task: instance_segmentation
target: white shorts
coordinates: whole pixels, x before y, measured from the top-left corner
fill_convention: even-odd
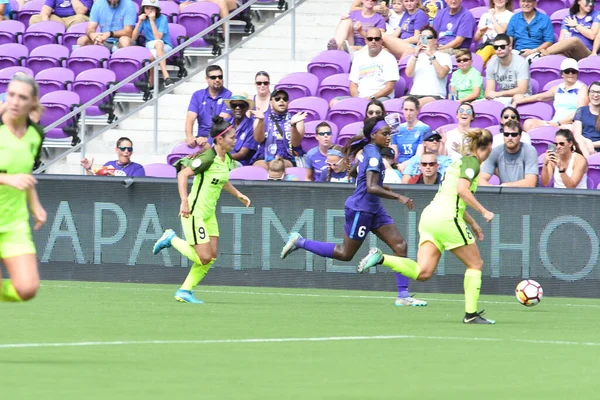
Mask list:
[[[162,42],[164,46],[164,50],[165,54],[172,50],[174,48],[173,47],[165,43],[161,40],[154,40],[146,42],[145,47],[150,50],[151,53],[155,59],[158,58],[155,47],[157,42]]]

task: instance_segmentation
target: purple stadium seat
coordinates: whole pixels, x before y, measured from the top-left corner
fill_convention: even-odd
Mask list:
[[[65,27],[62,23],[54,21],[43,21],[28,27],[24,33],[22,41],[25,46],[31,51],[35,48],[48,44],[62,44],[61,38],[65,31]]]
[[[407,93],[410,93],[410,90],[412,86],[413,79],[406,76],[405,70],[408,62],[412,56],[406,56],[401,59],[399,63],[399,72],[401,77],[403,77],[406,83],[406,87]]]
[[[364,119],[367,106],[369,100],[361,98],[349,98],[347,99],[343,99],[332,106],[327,116],[327,120],[334,122],[340,129],[349,124],[356,122],[362,122]]]
[[[553,87],[558,85],[564,82],[564,79],[560,78],[561,79],[556,79],[548,82],[546,83],[541,91],[542,92],[548,91],[549,90]]]
[[[153,163],[151,164],[144,165],[144,169],[146,177],[170,178],[174,178],[178,175],[174,166],[163,163]]]
[[[23,45],[15,43],[9,43],[7,44],[0,45],[0,69],[5,69],[3,68],[25,65],[29,50]]]
[[[317,93],[317,96],[323,98],[329,103],[333,98],[343,96],[350,96],[349,87],[349,73],[341,73],[326,77],[321,81],[320,86]]]
[[[318,77],[312,73],[306,72],[295,72],[287,75],[281,78],[275,87],[276,91],[280,89],[285,90],[288,94],[290,101],[303,97],[312,96],[316,96],[319,83]]]
[[[0,70],[0,93],[5,93],[8,85],[16,72],[23,72],[31,77],[35,77],[33,73],[29,68],[21,66],[13,66],[1,69]]]
[[[394,98],[398,99],[399,98],[405,96],[406,92],[406,83],[405,79],[401,76],[400,76],[394,87]]]
[[[502,127],[501,125],[493,125],[485,128],[486,129],[494,136],[500,133],[500,131]]]
[[[26,29],[29,25],[30,17],[34,15],[39,14],[46,0],[33,0],[33,1],[25,3],[21,9],[21,10],[17,12],[17,16],[16,19],[24,24]],[[17,9],[12,9],[15,10]]]
[[[161,0],[159,3],[161,10],[161,14],[167,16],[169,23],[177,23],[177,18],[179,14],[179,7],[177,3],[173,1],[165,1]]]
[[[41,97],[48,93],[59,90],[69,90],[75,78],[74,74],[70,69],[59,67],[55,67],[42,70],[36,74],[35,79],[38,84]]]
[[[438,100],[424,105],[421,109],[418,118],[424,123],[430,126],[431,129],[435,129],[440,126],[447,124],[456,122],[456,113],[460,103],[449,100]]]
[[[305,181],[306,179],[307,168],[299,167],[289,167],[285,169],[286,176],[287,175],[292,175],[298,178],[296,179],[300,181]]]
[[[555,35],[558,37],[560,36],[560,33],[562,22],[570,13],[568,8],[563,8],[552,13],[550,16],[554,30]]]
[[[116,74],[117,81],[121,81],[138,71],[145,66],[150,63],[151,52],[147,48],[139,46],[129,46],[131,47],[122,48],[113,53],[108,62],[108,68]],[[139,89],[135,87],[133,81],[120,88],[117,92],[132,93],[136,93],[140,91]],[[138,82],[148,82],[148,72],[138,77]]]
[[[60,90],[46,94],[39,100],[46,110],[42,114],[40,123],[43,127],[49,125],[66,115],[76,108],[79,103],[79,96],[75,93],[70,91]],[[66,121],[46,133],[46,137],[50,139],[65,139],[72,136],[76,136],[77,128],[77,119],[73,117],[70,121]],[[71,134],[68,133],[70,130]]]
[[[473,107],[475,111],[475,119],[471,125],[472,127],[485,128],[489,126],[495,125],[499,124],[501,117],[501,112],[505,107],[502,103],[495,101],[485,100],[477,101],[472,103]]]
[[[337,139],[337,144],[343,146],[348,142],[348,140],[357,135],[359,131],[362,131],[363,125],[363,121],[358,121],[360,122],[355,122],[347,125],[342,128],[339,133]]]
[[[434,130],[436,130],[439,132],[444,132],[444,133],[457,128],[459,124],[455,123],[450,123],[452,124],[447,124],[440,126]]]
[[[500,180],[498,176],[494,175],[492,175],[488,181],[490,185],[497,186],[501,185],[500,184]]]
[[[543,127],[539,127],[531,130],[528,133],[531,139],[531,142],[538,154],[538,155],[542,155],[546,153],[549,144],[554,143],[556,130],[560,129],[558,127],[548,126]]]
[[[229,180],[261,180],[266,181],[268,178],[268,173],[266,169],[260,167],[250,166],[244,166],[232,170],[229,175]]]
[[[596,81],[600,81],[600,56],[595,56],[593,57],[588,57],[581,60],[578,63],[580,71],[579,72],[579,79],[587,85],[589,86],[592,83]]]
[[[559,0],[542,0],[536,8],[543,12],[549,16],[552,16],[556,11],[564,9],[569,7],[569,3],[567,1]]]
[[[327,122],[331,128],[332,135],[331,140],[332,144],[336,143],[337,138],[338,130],[337,126],[332,122],[323,120],[316,120],[305,123],[305,134],[303,139],[301,143],[302,149],[306,152],[312,148],[317,146],[318,144],[316,137],[316,129],[317,125],[323,122]]]
[[[339,50],[327,50],[316,55],[309,63],[307,67],[307,71],[317,76],[320,84],[326,78],[336,74],[347,73],[349,72],[351,63],[351,56],[346,52]]]
[[[190,38],[204,30],[219,20],[219,7],[217,4],[206,1],[201,1],[187,6],[181,11],[177,19],[178,23],[186,28],[187,34]],[[205,37],[197,40],[192,44],[192,47],[208,47],[213,46],[206,39],[206,35]]]
[[[490,8],[486,6],[481,6],[481,5],[470,9],[471,13],[473,16],[477,24],[478,24],[483,14],[489,11]]]
[[[54,44],[49,44],[34,48],[27,59],[27,66],[36,74],[41,71],[49,68],[66,66],[66,61],[68,58],[70,52],[68,48],[62,45]]]
[[[600,152],[595,154],[591,155],[587,158],[588,164],[588,173],[587,171],[588,176],[593,182],[592,187],[595,187],[600,184]]]
[[[19,21],[9,20],[0,21],[0,45],[8,43],[18,43],[20,38],[25,31],[25,25]]]
[[[106,68],[106,66],[111,54],[109,49],[104,46],[96,45],[90,45],[75,49],[71,54],[67,62],[67,67],[72,70],[76,76],[86,70],[94,68]]]
[[[560,64],[565,57],[561,55],[552,55],[548,56],[542,57],[534,60],[530,66],[530,72],[531,78],[536,80],[538,82],[539,86],[543,88],[547,82],[561,77],[560,72]]]
[[[404,120],[403,109],[404,98],[395,98],[393,99],[387,100],[383,102],[383,105],[387,114],[394,113],[399,113],[402,120]]]
[[[67,47],[71,50],[73,45],[76,45],[77,41],[79,37],[84,36],[87,30],[88,22],[80,22],[68,28],[62,38],[63,45]]]
[[[194,153],[198,151],[198,148],[191,148],[185,143],[181,143],[172,148],[169,155],[166,157],[167,164],[172,165],[177,161],[182,158],[186,156]]]
[[[293,114],[300,112],[307,112],[308,114],[305,120],[305,123],[315,120],[322,119],[326,119],[328,107],[327,101],[321,98],[317,97],[304,97],[291,101],[288,106],[288,111]]]
[[[550,121],[554,115],[554,111],[553,106],[545,102],[535,102],[533,103],[523,104],[517,106],[522,121],[532,118],[536,118],[545,121]]]
[[[110,70],[98,68],[84,71],[77,76],[73,84],[73,91],[79,95],[81,104],[84,104],[101,94],[116,83],[116,76],[114,72]],[[114,110],[113,101],[114,93],[105,98],[86,108],[86,115],[93,116],[99,116],[108,114],[108,122],[111,122],[114,117]]]
[[[182,25],[175,23],[169,23],[169,30],[170,38],[174,48],[188,39],[186,28]],[[187,76],[187,71],[185,67],[184,51],[182,50],[174,56],[173,56],[166,60],[169,65],[174,65],[179,67],[178,77],[182,77]]]

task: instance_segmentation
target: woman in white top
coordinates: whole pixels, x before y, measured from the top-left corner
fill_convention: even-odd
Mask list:
[[[570,128],[577,109],[588,104],[588,90],[586,85],[582,82],[578,80],[579,69],[577,61],[571,58],[567,58],[562,61],[560,68],[563,82],[553,87],[545,92],[525,97],[513,102],[513,108],[518,105],[540,101],[548,101],[554,98],[553,105],[555,112],[551,121],[543,121],[539,119],[533,118],[526,120],[523,125],[525,132],[541,126],[561,126],[566,128]]]
[[[255,76],[256,94],[254,100],[256,110],[259,110],[265,112],[269,109],[270,105],[270,77],[268,73],[264,71],[258,71]]]
[[[415,53],[408,62],[405,72],[407,77],[413,78],[413,83],[410,92],[410,94],[418,98],[421,107],[426,104],[436,100],[445,99],[447,96],[447,87],[448,75],[452,67],[452,60],[449,54],[437,51],[438,47],[438,33],[432,26],[425,26],[421,31],[419,41],[415,49]]]
[[[476,54],[482,57],[484,64],[496,53],[492,45],[493,40],[499,33],[506,33],[509,21],[513,15],[513,0],[489,0],[489,4],[490,10],[482,15],[478,24],[474,39],[477,42],[481,41],[482,44],[478,47]]]
[[[587,178],[588,164],[579,147],[571,131],[567,129],[559,129],[555,136],[555,151],[549,149],[546,154],[542,171],[542,186],[548,186],[553,175],[554,182],[553,188],[570,188],[587,189]]]
[[[458,109],[456,114],[458,123],[458,127],[445,133],[438,129],[438,132],[442,134],[442,142],[444,150],[442,154],[451,157],[453,161],[454,161],[462,157],[460,150],[463,143],[464,135],[467,131],[471,129],[471,124],[475,117],[475,113],[473,107],[470,103],[462,103]]]

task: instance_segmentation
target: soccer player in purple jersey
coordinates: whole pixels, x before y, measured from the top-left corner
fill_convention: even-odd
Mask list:
[[[395,225],[393,220],[384,209],[381,203],[381,198],[397,200],[411,210],[415,208],[412,199],[393,192],[383,185],[385,167],[380,152],[382,148],[390,146],[391,129],[382,116],[365,120],[363,131],[364,135],[358,135],[351,139],[345,147],[344,152],[346,156],[358,162],[356,188],[353,194],[345,202],[345,234],[343,244],[339,244],[309,240],[304,238],[298,232],[292,232],[281,253],[281,258],[285,259],[290,253],[301,248],[323,257],[332,258],[343,261],[350,261],[361,246],[368,233],[372,232],[389,246],[395,254],[407,254],[407,244]],[[407,297],[407,304],[396,305],[426,305],[426,302]]]

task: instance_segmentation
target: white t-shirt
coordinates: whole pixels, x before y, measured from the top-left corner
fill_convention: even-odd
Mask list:
[[[391,7],[389,10],[389,15],[388,20],[386,24],[386,33],[391,34],[395,29],[399,27],[399,24],[404,13],[404,12],[401,14],[397,14]]]
[[[447,98],[447,87],[448,75],[441,79],[439,79],[433,66],[427,54],[421,53],[418,57],[415,68],[412,87],[410,91],[410,95],[431,96],[439,96],[442,98]],[[449,68],[449,73],[452,69],[452,62],[450,54],[435,51],[434,55],[440,64]]]
[[[491,21],[491,17],[489,12],[485,12],[481,17],[478,24],[478,29],[488,26],[488,30],[484,34],[482,38],[482,42],[491,41],[496,37],[498,33],[494,29],[494,25]],[[496,13],[495,16],[496,21],[501,24],[508,24],[510,20],[513,15],[513,11],[506,10],[501,13]]]
[[[388,81],[399,81],[399,71],[397,61],[393,55],[387,51],[383,50],[375,57],[370,57],[367,48],[356,53],[352,65],[350,72],[349,80],[358,85],[358,96],[362,98],[369,97],[381,90]]]
[[[445,147],[447,155],[454,161],[462,157],[462,156],[458,151],[454,150],[455,143],[461,144],[463,140],[463,134],[459,132],[460,131],[456,128],[444,133],[446,134]]]

